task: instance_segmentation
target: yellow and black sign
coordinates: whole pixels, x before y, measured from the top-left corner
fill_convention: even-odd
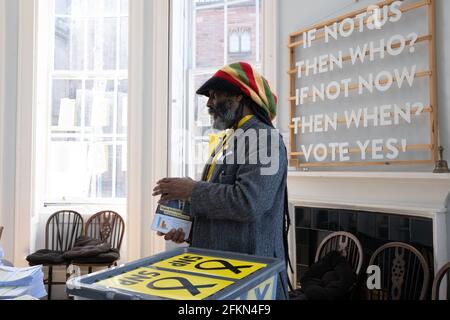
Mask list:
[[[190,253],[186,253],[154,264],[151,266],[162,268],[178,271],[182,271],[213,276],[223,277],[233,279],[243,279],[257,271],[267,266],[266,264],[236,260],[200,255]]]
[[[211,296],[229,286],[234,282],[199,276],[188,275],[180,273],[171,272],[148,268],[140,268],[130,272],[105,280],[99,282],[96,284],[112,288],[125,290],[158,297],[179,300],[202,300]]]

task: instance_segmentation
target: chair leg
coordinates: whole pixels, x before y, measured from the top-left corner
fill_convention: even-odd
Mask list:
[[[69,273],[69,269],[70,265],[66,265],[66,284],[67,282],[69,279],[69,277],[72,275]],[[70,295],[67,293],[66,292],[66,296],[68,300],[72,300]]]
[[[51,300],[52,284],[53,278],[52,280],[53,266],[50,265],[48,271],[48,300]]]
[[[69,270],[69,266],[71,265],[67,265],[65,266],[66,268],[66,275],[65,279],[66,277],[66,282],[67,282],[70,276],[70,274],[68,270]]]
[[[89,274],[92,273],[92,269],[94,269],[92,267],[88,267],[88,272]]]

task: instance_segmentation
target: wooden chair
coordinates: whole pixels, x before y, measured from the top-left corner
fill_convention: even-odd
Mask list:
[[[379,266],[381,273],[381,289],[368,290],[368,298],[371,300],[425,300],[429,282],[429,267],[423,255],[415,248],[408,244],[397,242],[393,242],[382,246],[375,251],[372,256],[369,263],[370,266]]]
[[[356,275],[359,275],[363,262],[363,251],[362,246],[360,242],[353,234],[346,232],[335,232],[326,237],[320,244],[316,252],[315,262],[317,262],[329,253],[333,251],[338,251],[348,260],[354,271]]]
[[[356,276],[356,280],[350,287],[341,299],[350,299],[352,298],[358,283],[358,276],[362,267],[363,261],[363,250],[360,242],[353,234],[346,232],[336,232],[327,236],[319,245],[316,251],[315,260],[315,264],[330,253],[335,251],[340,253],[348,262]],[[301,290],[291,293],[291,299],[297,299],[304,295]]]
[[[78,212],[69,210],[63,210],[55,213],[47,220],[45,234],[45,249],[37,251],[37,252],[27,257],[30,266],[37,265],[43,265],[48,267],[48,278],[43,282],[48,285],[48,299],[51,300],[52,285],[65,285],[67,282],[57,282],[53,281],[53,266],[66,266],[66,271],[69,263],[62,258],[60,258],[61,255],[72,248],[77,238],[83,234],[83,218]],[[34,259],[31,261],[30,256],[34,256]],[[48,258],[51,255],[53,259]],[[66,272],[66,281],[68,276]]]
[[[436,276],[433,282],[432,289],[432,300],[440,300],[440,298],[439,293],[442,281],[445,276],[447,276],[447,295],[446,300],[450,300],[450,262],[449,262],[440,269],[436,275]]]
[[[125,223],[122,217],[117,213],[113,211],[103,211],[97,213],[88,219],[85,226],[85,235],[89,237],[103,241],[109,244],[111,248],[120,252],[125,230]],[[91,258],[93,259],[74,260],[71,264],[81,267],[88,267],[88,273],[92,272],[93,267],[110,267],[117,264],[117,260],[104,262],[99,262],[97,258]]]

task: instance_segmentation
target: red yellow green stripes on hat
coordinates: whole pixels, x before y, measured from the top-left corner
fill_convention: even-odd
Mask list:
[[[255,70],[248,63],[240,62],[225,67],[218,71],[215,76],[230,82],[240,88],[242,92],[252,99],[257,104],[267,112],[272,120],[275,118],[277,111],[277,97],[271,90],[267,80]]]

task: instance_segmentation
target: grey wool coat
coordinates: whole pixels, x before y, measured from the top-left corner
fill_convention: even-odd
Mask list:
[[[287,151],[279,132],[260,121],[256,116],[251,119],[241,128],[246,134],[236,134],[234,147],[230,147],[226,152],[225,160],[215,167],[210,182],[198,182],[195,187],[190,201],[186,206],[187,213],[193,218],[193,223],[190,242],[192,247],[214,250],[227,251],[267,257],[274,257],[285,260],[285,253],[283,239],[283,222],[285,195],[287,175]],[[273,162],[278,162],[278,168],[271,174],[262,174],[261,169],[271,167],[266,161],[261,161],[259,156],[257,161],[251,161],[255,154],[260,152],[274,158]],[[287,299],[287,273],[283,272],[280,276],[277,286],[277,299]],[[257,133],[258,141],[275,142],[275,149],[270,142],[266,147],[264,143],[251,143],[245,135],[251,131]],[[241,156],[239,162],[237,154],[245,156],[244,165]],[[241,153],[244,145],[246,151]],[[205,180],[208,165],[204,174]],[[260,132],[268,132],[266,135]]]

